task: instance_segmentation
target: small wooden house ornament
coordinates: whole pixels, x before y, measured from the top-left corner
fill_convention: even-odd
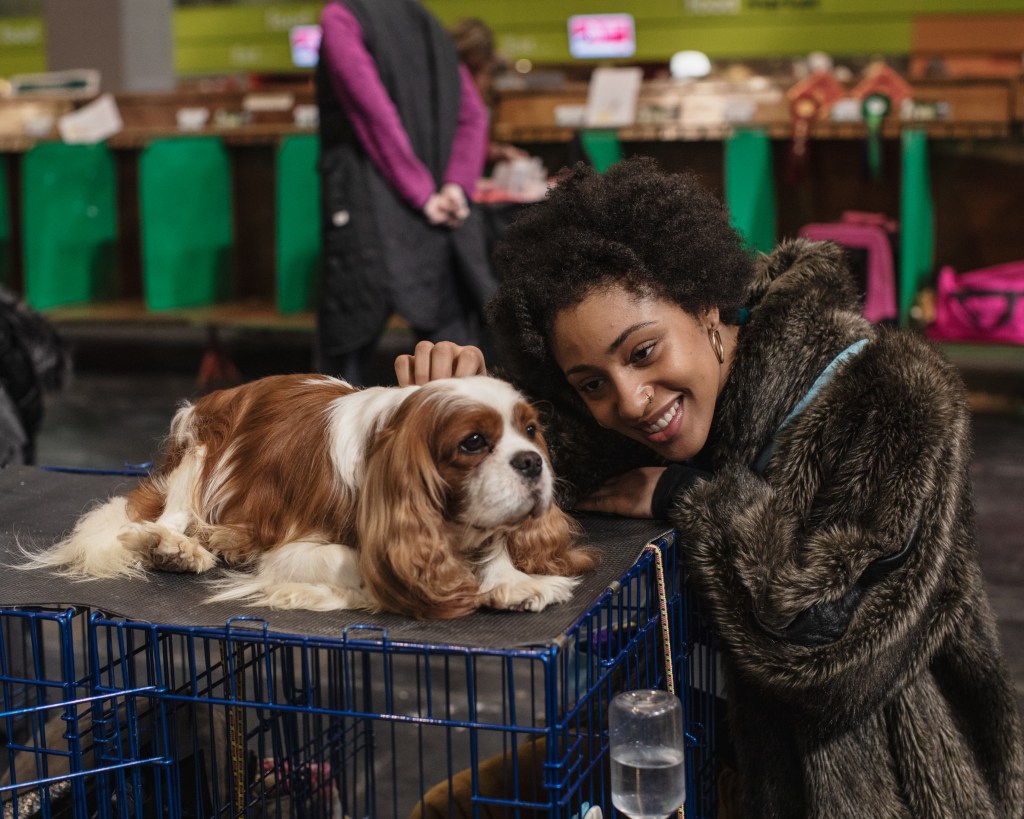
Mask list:
[[[793,121],[793,140],[790,152],[790,175],[792,182],[803,175],[809,137],[813,123],[828,116],[829,109],[834,102],[845,95],[845,89],[836,77],[829,72],[821,71],[813,74],[793,85],[787,92],[791,116]]]

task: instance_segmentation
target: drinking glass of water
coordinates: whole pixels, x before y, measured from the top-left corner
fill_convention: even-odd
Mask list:
[[[611,703],[609,713],[612,801],[615,808],[632,819],[661,819],[674,812],[683,804],[685,797],[685,778],[684,731],[681,702],[675,695],[659,690],[632,690],[615,695]]]

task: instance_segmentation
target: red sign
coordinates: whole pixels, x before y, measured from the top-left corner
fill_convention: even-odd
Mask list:
[[[632,57],[635,52],[635,33],[634,20],[631,14],[596,14],[576,15],[569,18],[568,25],[570,54],[576,58],[599,58]]]

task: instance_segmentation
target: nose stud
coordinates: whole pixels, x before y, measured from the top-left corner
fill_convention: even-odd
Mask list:
[[[648,405],[649,407],[653,402],[653,394],[651,393],[646,393],[645,395],[647,399]]]

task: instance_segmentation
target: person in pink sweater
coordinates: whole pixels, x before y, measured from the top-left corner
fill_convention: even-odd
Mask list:
[[[489,118],[469,71],[459,61],[448,31],[416,0],[334,0],[325,6],[321,20],[323,34],[317,78],[323,190],[324,265],[318,308],[317,346],[320,369],[360,385],[366,382],[368,364],[390,316],[397,313],[409,323],[418,339],[460,338],[475,344],[482,343],[482,307],[494,291],[495,283],[488,260],[482,223],[469,200],[486,159]]]

